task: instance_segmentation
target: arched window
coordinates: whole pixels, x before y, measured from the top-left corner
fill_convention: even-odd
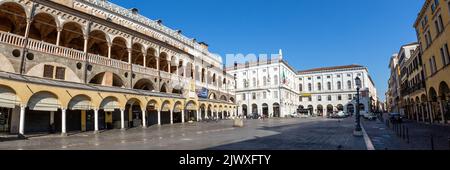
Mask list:
[[[267,79],[264,75],[263,80],[263,86],[267,86]]]
[[[342,89],[342,84],[339,80],[337,83],[337,89],[340,90]]]
[[[319,91],[323,90],[322,89],[321,83],[318,83],[317,86],[317,90]]]
[[[332,100],[332,96],[330,95],[329,94],[327,98],[329,102],[330,101]]]
[[[352,82],[349,80],[347,83],[348,89],[352,89]]]
[[[308,85],[308,91],[312,91],[312,84],[310,82]]]
[[[331,82],[328,82],[327,85],[328,90],[332,90]]]
[[[301,93],[303,90],[303,85],[301,84],[299,84],[299,89]]]
[[[246,80],[245,78],[243,83],[245,84],[243,84],[246,89],[247,85],[247,78]]]
[[[256,78],[253,78],[253,87],[256,87],[257,86],[257,82]]]

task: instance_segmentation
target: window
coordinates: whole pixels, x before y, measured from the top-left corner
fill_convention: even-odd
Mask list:
[[[44,77],[47,78],[51,78],[52,80],[53,76],[53,71],[54,67],[51,65],[44,65]]]
[[[321,83],[318,83],[317,86],[317,90],[319,91],[323,90],[322,89]]]
[[[331,77],[332,76],[327,76],[327,79],[330,79]]]
[[[444,27],[443,24],[442,16],[440,14],[435,22],[435,25],[437,34],[440,34],[443,30]]]
[[[348,94],[348,100],[353,100],[353,99],[352,96],[353,98],[352,94]]]
[[[263,72],[266,72],[266,69],[263,69]]]
[[[446,43],[441,49],[440,47],[441,59],[443,64],[443,68],[444,67],[450,63],[449,59],[450,59],[449,57],[448,46]]]
[[[263,92],[263,99],[267,99],[267,92]]]
[[[320,80],[322,78],[319,76],[316,78]]]
[[[246,100],[246,94],[242,94],[242,100]]]
[[[312,84],[310,82],[308,85],[308,91],[312,91]]]
[[[245,80],[244,78],[243,83],[244,88],[247,88],[248,86],[248,82],[246,78]]]
[[[263,80],[263,86],[267,86],[267,79],[264,75]]]
[[[347,77],[351,77],[351,74],[347,74]]]
[[[64,80],[65,80],[65,68],[63,67],[56,67],[56,72],[55,79]]]
[[[337,75],[337,78],[340,78],[341,76],[342,75]]]
[[[430,57],[430,64],[431,70],[431,74],[433,74],[437,72],[437,68],[435,58],[435,57],[434,55],[431,59]]]
[[[340,90],[342,89],[342,84],[339,80],[337,83],[337,89]]]
[[[274,98],[277,99],[278,99],[278,91],[274,91],[273,94]]]
[[[444,52],[447,57],[447,59],[448,63],[446,64],[450,64],[450,55],[448,47],[448,44],[445,44],[444,47]]]
[[[299,84],[299,91],[302,92],[303,90],[303,85],[301,84]]]
[[[276,74],[274,77],[274,84],[277,85],[278,85],[278,76]]]
[[[311,80],[311,77],[308,77],[308,80]]]
[[[330,101],[332,100],[332,96],[330,95],[328,95],[327,100]]]
[[[338,100],[341,101],[342,99],[342,95],[338,95]]]
[[[257,83],[256,78],[253,78],[253,87],[257,87]]]
[[[322,97],[320,96],[318,96],[317,99],[318,101],[322,101]]]
[[[308,97],[308,101],[312,102],[310,101],[312,101],[312,97],[310,97],[312,96]]]
[[[426,42],[427,44],[427,48],[431,45],[432,41],[432,39],[430,31],[428,30],[425,35]]]
[[[256,93],[252,93],[252,99],[255,100],[256,100]]]
[[[301,95],[299,98],[299,102],[303,102],[303,97]]]
[[[328,90],[332,90],[331,82],[328,82],[327,84]]]
[[[349,80],[347,83],[348,89],[352,89],[352,82]]]
[[[299,80],[304,80],[301,78],[299,78]]]

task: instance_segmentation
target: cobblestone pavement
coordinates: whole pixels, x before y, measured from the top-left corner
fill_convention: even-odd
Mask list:
[[[232,127],[232,121],[228,120],[218,122],[169,125],[160,127],[157,126],[144,129],[140,128],[130,129],[126,131],[116,130],[106,131],[100,134],[96,135],[91,132],[71,134],[67,137],[61,137],[58,135],[48,135],[33,137],[26,140],[7,140],[0,143],[0,149],[9,150],[118,150],[172,150],[235,149],[293,149],[297,150],[306,149],[316,149],[318,150],[329,149],[335,150],[340,144],[343,149],[351,149],[366,150],[363,138],[355,138],[351,135],[353,123],[349,120],[344,120],[340,123],[336,120],[330,120],[318,118],[309,118],[307,119],[279,119],[257,120],[247,120],[245,128],[238,128]]]
[[[375,121],[364,121],[364,126],[374,145],[377,150],[431,150],[432,148],[431,136],[433,136],[434,150],[446,150],[450,149],[448,140],[450,136],[450,126],[432,125],[427,124],[417,123],[413,121],[406,120],[402,125],[408,129],[409,139],[409,143],[407,139],[397,135],[393,129],[385,125],[387,124],[379,120]]]

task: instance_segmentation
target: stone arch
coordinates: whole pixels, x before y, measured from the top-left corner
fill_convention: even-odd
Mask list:
[[[0,53],[0,71],[8,72],[13,73],[15,73],[15,71],[14,67],[8,58],[2,53]]]
[[[338,104],[336,107],[338,111],[344,111],[344,106],[342,104]]]
[[[217,100],[217,96],[214,92],[210,92],[210,94],[208,98],[209,99]]]
[[[172,110],[172,106],[170,101],[168,100],[166,100],[162,102],[160,107],[161,109],[161,111],[167,112]]]
[[[323,115],[324,111],[324,109],[323,105],[320,105],[320,104],[315,108],[317,109],[317,113],[319,116]]]
[[[84,51],[84,33],[83,26],[78,23],[74,22],[66,22],[62,27],[61,35],[60,40],[60,46],[75,49],[80,51]]]
[[[113,111],[117,109],[120,109],[120,106],[118,98],[113,96],[109,96],[109,97],[104,98],[101,102],[99,106],[99,109],[101,109],[105,111]]]
[[[69,67],[60,63],[52,62],[47,62],[45,63],[40,63],[36,65],[29,69],[26,75],[30,76],[39,77],[43,77],[44,73],[43,74],[45,65],[50,65],[56,67],[61,67],[65,68],[65,72],[64,79],[66,81],[80,83],[82,83],[82,81],[78,76],[75,71],[74,71]]]
[[[69,102],[67,106],[67,109],[72,110],[91,110],[93,108],[92,103],[91,97],[90,97],[86,95],[81,94],[81,95],[74,96]]]
[[[18,3],[11,1],[0,2],[0,31],[7,32],[23,36],[25,35],[26,25],[26,21],[28,14],[28,12],[25,7]]]
[[[124,82],[120,76],[116,74],[109,72],[103,72],[101,73],[100,73],[91,78],[89,82],[91,84],[95,84],[105,86],[123,87],[124,87]]]
[[[155,89],[156,91],[155,84],[152,80],[144,78],[139,80],[135,83],[135,84],[133,88],[133,89],[146,90],[151,91],[155,91]]]
[[[157,67],[158,60],[157,62],[158,58],[156,57],[157,53],[156,55],[156,49],[155,49],[151,47],[150,47],[147,49],[146,56],[147,54],[146,58],[147,56],[146,62],[147,62],[146,66],[150,68],[157,69],[158,65]]]
[[[138,43],[134,43],[132,46],[132,64],[134,64],[144,66],[144,54],[143,52],[144,48],[142,44]]]
[[[108,37],[106,33],[100,30],[94,30],[89,33],[88,46],[88,53],[94,54],[102,56],[108,56],[108,51],[109,47],[108,46],[109,42]]]
[[[448,86],[446,82],[442,81],[439,86],[439,94],[440,100],[448,101],[450,97],[450,91]]]
[[[27,103],[29,103],[27,105],[30,110],[45,111],[57,111],[60,107],[61,109],[61,103],[59,100],[59,99],[58,95],[48,91],[39,91],[41,92],[34,93],[29,99]]]
[[[36,39],[34,40],[42,41],[53,44],[56,44],[57,38],[57,27],[58,29],[57,22],[57,17],[56,19],[53,15],[43,12],[41,12],[36,14],[33,18],[33,20],[30,26],[29,38]]]
[[[173,74],[177,74],[178,67],[180,63],[178,62],[180,61],[177,56],[172,56],[170,60],[170,67],[171,65],[170,70],[170,72]]]
[[[429,89],[429,98],[431,102],[437,102],[438,100],[438,98],[436,90],[432,87]]]
[[[21,101],[19,97],[17,95],[16,90],[8,86],[2,85],[0,85],[0,107],[11,108],[15,108],[15,106],[19,105]]]
[[[163,93],[168,93],[169,92],[169,88],[168,88],[166,83],[163,83],[160,88],[160,92]]]
[[[220,98],[220,100],[224,101],[228,101],[227,97],[224,95],[223,94]]]
[[[168,62],[169,58],[169,55],[167,53],[163,52],[161,52],[159,56],[159,69],[160,71],[169,72]]]
[[[114,59],[119,60],[124,62],[128,62],[128,48],[127,44],[128,42],[125,38],[118,36],[112,40],[111,53],[111,58]]]

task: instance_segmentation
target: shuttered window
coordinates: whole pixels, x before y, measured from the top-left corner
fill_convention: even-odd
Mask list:
[[[50,65],[44,65],[44,71],[43,75],[44,73],[43,77],[48,78],[53,78],[53,76],[54,66]]]
[[[61,80],[65,80],[65,68],[63,67],[57,67],[56,70],[56,74],[55,78]]]

